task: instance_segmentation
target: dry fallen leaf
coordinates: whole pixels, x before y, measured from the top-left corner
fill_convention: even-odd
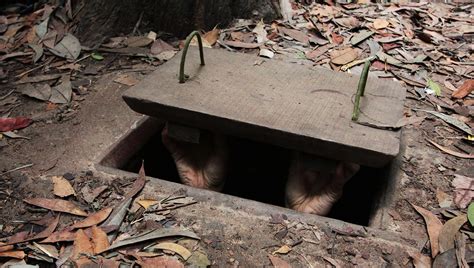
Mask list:
[[[452,93],[452,97],[455,98],[460,99],[465,97],[471,93],[474,89],[474,79],[468,79],[470,80],[466,80],[457,90]]]
[[[466,154],[454,151],[448,148],[442,146],[434,142],[435,141],[428,140],[430,143],[442,151],[453,156],[460,157],[458,158],[474,159],[474,155],[472,154]]]
[[[466,208],[473,199],[474,197],[474,178],[469,177],[460,175],[458,174],[453,175],[455,176],[452,182],[452,185],[455,189],[455,196],[454,201],[457,206],[462,209]]]
[[[73,203],[69,201],[58,199],[36,198],[30,198],[28,199],[23,199],[26,203],[55,211],[63,212],[75,215],[82,216],[87,216],[88,214]]]
[[[164,41],[160,39],[157,39],[153,44],[150,50],[151,54],[156,55],[166,51],[173,51],[175,50],[174,47]]]
[[[7,245],[4,243],[0,242],[0,252],[9,251],[13,249],[15,247],[12,245]]]
[[[47,255],[52,258],[57,259],[59,258],[59,253],[56,247],[52,245],[40,244],[33,242],[33,245]]]
[[[154,40],[149,38],[146,36],[133,36],[128,38],[123,42],[129,47],[144,47],[150,45]]]
[[[59,242],[74,241],[76,237],[76,234],[71,227],[69,227],[65,229],[60,231],[55,232],[52,234],[47,238],[44,240],[40,242],[42,243],[54,243]],[[112,226],[98,227],[102,230],[107,233],[111,233],[109,232],[114,231],[119,227],[116,226],[110,225]],[[92,236],[92,232],[91,228],[87,228],[89,229],[84,229],[84,231],[88,236]]]
[[[146,200],[141,200],[135,201],[146,210],[150,207],[159,203],[160,202],[156,200],[144,199]]]
[[[330,263],[332,265],[336,268],[340,268],[342,267],[340,263],[339,265],[339,262],[336,260],[330,257],[324,256],[323,255],[323,259]]]
[[[273,267],[278,268],[291,268],[291,265],[289,263],[282,259],[278,257],[272,255],[268,255],[268,257],[270,260],[273,266]]]
[[[386,21],[388,20],[378,18],[374,20],[373,25],[375,29],[383,29],[387,27],[388,27],[389,23],[389,21]]]
[[[35,235],[32,239],[33,240],[41,239],[45,238],[49,236],[54,232],[57,227],[59,223],[60,215],[58,215],[43,231]]]
[[[44,230],[32,236],[25,236],[21,235],[13,236],[10,239],[7,244],[14,244],[37,240],[45,238],[51,235],[59,224],[60,215],[58,215]]]
[[[224,44],[232,47],[241,48],[252,49],[260,47],[263,44],[261,43],[246,43],[238,41],[224,41]]]
[[[149,258],[140,258],[142,259],[135,261],[143,268],[154,268],[158,267],[175,268],[184,268],[184,264],[183,264],[179,261],[175,259],[170,257],[160,256],[161,257]]]
[[[451,196],[440,190],[438,190],[436,191],[436,195],[438,202],[439,206],[442,208],[450,208],[453,203],[453,199]]]
[[[440,253],[442,253],[452,248],[454,248],[455,242],[454,244],[456,234],[457,234],[459,230],[467,221],[467,215],[463,214],[449,220],[443,225],[441,230],[439,234],[439,247]]]
[[[92,237],[93,250],[94,254],[98,254],[103,251],[110,247],[110,244],[108,240],[107,234],[101,229],[96,226],[91,227]]]
[[[13,250],[15,251],[10,251],[0,252],[0,257],[5,257],[19,259],[23,259],[27,256],[26,255],[23,251],[19,250]]]
[[[114,78],[114,82],[118,82],[117,83],[129,86],[132,86],[138,83],[139,81],[139,80],[132,76],[127,74],[123,74],[121,75],[115,79]]]
[[[61,197],[66,197],[72,195],[76,195],[74,189],[68,180],[61,176],[52,176],[52,181],[54,185],[54,189],[53,190],[55,195]]]
[[[81,189],[81,193],[83,198],[87,203],[91,203],[103,192],[108,188],[108,185],[99,186],[99,187],[92,189],[91,189],[88,184]]]
[[[270,51],[272,50],[262,48],[261,50],[260,48],[259,56],[266,58],[269,58],[270,59],[274,57],[274,52]]]
[[[349,47],[341,50],[334,50],[330,52],[331,62],[338,65],[343,65],[353,61],[357,59],[358,55],[357,51],[354,49]]]
[[[413,259],[413,264],[415,267],[416,268],[430,268],[431,266],[431,258],[418,252],[411,251],[407,251],[408,255]]]
[[[431,252],[433,259],[439,252],[439,247],[438,238],[443,225],[442,224],[442,223],[434,214],[427,210],[421,207],[411,204],[418,213],[423,216],[423,217],[425,221],[431,246]]]
[[[152,247],[153,249],[168,250],[176,253],[180,255],[185,261],[191,256],[191,252],[187,249],[184,247],[180,245],[175,243],[163,242],[164,243],[160,243]]]
[[[268,41],[266,29],[265,31],[265,24],[262,19],[259,22],[252,31],[254,33],[257,35],[257,43],[264,43],[267,41]]]
[[[203,42],[207,43],[211,48],[217,41],[219,37],[220,33],[220,29],[214,28],[214,29],[204,34],[203,38]]]
[[[93,226],[101,223],[106,220],[112,211],[112,208],[105,208],[95,213],[91,214],[85,219],[81,221],[76,223],[72,226],[70,227],[75,229],[78,228],[85,228]]]
[[[286,245],[285,245],[281,247],[277,250],[272,253],[273,255],[278,254],[285,254],[289,253],[292,249],[290,246]]]
[[[304,33],[303,32],[298,30],[285,28],[283,27],[279,27],[278,29],[284,34],[294,39],[295,40],[304,44],[308,44],[310,40],[309,36]]]
[[[87,254],[92,255],[94,254],[93,245],[90,239],[84,232],[81,228],[76,232],[76,236],[74,242],[74,247],[72,255],[72,259],[75,260],[80,258],[83,254]]]
[[[70,241],[74,241],[76,235],[73,231],[72,233],[72,229],[67,229],[59,231],[53,233],[47,238],[44,240],[40,242],[42,243],[52,243]]]

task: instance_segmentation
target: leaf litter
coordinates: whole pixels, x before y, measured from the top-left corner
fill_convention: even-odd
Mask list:
[[[143,231],[130,235],[119,230],[118,226],[129,225],[127,232],[133,226],[133,222],[127,221],[127,214],[132,213],[128,208],[137,194],[144,188],[146,181],[144,166],[142,166],[136,179],[130,183],[129,191],[124,194],[125,200],[113,207],[104,208],[94,213],[87,213],[71,201],[62,199],[32,198],[24,199],[26,203],[55,211],[88,217],[58,229],[60,217],[59,213],[56,217],[39,221],[35,223],[47,225],[41,232],[36,233],[26,232],[18,233],[8,239],[6,243],[0,243],[0,256],[22,259],[26,257],[27,253],[42,261],[64,263],[68,259],[78,266],[87,265],[88,263],[103,262],[118,265],[121,261],[103,259],[102,255],[115,251],[127,246],[141,245],[142,250],[151,251],[158,251],[166,255],[178,254],[182,261],[168,256],[164,263],[173,262],[180,265],[188,260],[192,263],[209,263],[207,257],[204,253],[189,249],[182,245],[168,240],[163,241],[162,238],[175,239],[187,238],[199,241],[199,236],[191,231],[179,226],[171,226]],[[152,210],[156,210],[160,213],[195,203],[194,199],[181,195],[170,195],[149,206],[147,213],[152,214]],[[53,176],[51,180],[60,188],[53,188],[54,194],[66,198],[78,198],[74,194],[75,190],[69,182],[62,176]],[[146,265],[153,265],[163,261],[165,256],[153,258],[139,258]],[[28,243],[25,251],[17,250],[12,246],[21,243]],[[59,250],[58,245],[69,247],[69,252],[64,256],[63,249]],[[127,238],[114,241],[121,234],[126,234]],[[142,242],[149,242],[155,244],[151,247]],[[166,220],[166,215],[161,220]]]
[[[442,6],[449,12],[440,12],[436,4],[430,3],[415,6],[401,4],[386,6],[381,10],[377,5],[366,5],[361,3],[336,6],[313,4],[307,7],[294,2],[286,12],[292,15],[290,23],[278,21],[274,22],[277,27],[258,21],[246,27],[219,30],[219,38],[215,29],[205,34],[206,43],[215,48],[220,46],[252,53],[267,55],[273,54],[270,58],[283,57],[296,47],[313,64],[340,71],[351,72],[358,60],[377,55],[379,65],[383,64],[383,70],[376,75],[385,75],[398,74],[391,77],[405,83],[409,93],[416,92],[418,86],[429,88],[434,94],[435,101],[453,97],[452,110],[437,106],[427,98],[418,99],[419,104],[436,109],[440,119],[451,117],[461,122],[456,116],[460,108],[471,109],[474,104],[472,100],[472,59],[466,45],[466,38],[470,32],[467,9],[446,5]],[[45,16],[39,20],[33,21],[33,32],[41,39],[45,41],[41,43],[36,39],[31,42],[32,46],[17,46],[4,61],[20,60],[31,63],[44,64],[52,57],[47,51],[56,52],[56,56],[76,60],[84,53],[72,33],[59,34],[60,29],[55,29],[53,8],[44,6]],[[111,48],[133,48],[125,52],[103,52],[124,55],[131,55],[145,58],[150,57],[158,61],[166,61],[176,54],[178,43],[169,41],[158,34],[149,33],[138,37],[129,36],[113,37],[107,45]],[[428,131],[430,143],[443,152],[456,156],[459,161],[472,159],[472,154],[459,152],[441,144],[452,144],[438,140],[444,139],[433,131]],[[31,77],[22,75],[23,79],[14,84],[38,83],[59,86],[62,82],[55,85],[54,81],[65,75],[48,74],[44,77],[38,77],[36,70]],[[128,206],[134,201],[128,196],[111,214],[106,221],[108,228],[113,226],[109,220],[120,224],[126,215]],[[466,208],[472,198],[470,189],[461,188],[457,179],[458,184],[453,181],[455,196],[454,201],[460,209]],[[10,27],[1,25],[0,32],[11,42],[20,42],[20,33],[29,30],[28,27]],[[74,101],[73,92],[69,98],[69,87],[54,89],[59,104],[67,105]],[[150,206],[144,215],[180,208],[179,204],[171,204],[164,201],[165,208]],[[472,115],[460,128],[458,123],[448,125],[455,130],[459,129],[468,135],[472,128]],[[29,94],[38,96],[40,100],[49,101],[47,86],[38,85],[39,92]],[[95,193],[84,191],[89,197],[87,202],[93,204],[100,194],[108,188],[104,187]],[[346,56],[335,60],[334,51],[350,48]],[[71,69],[75,74],[80,73],[80,69]],[[318,41],[311,41],[311,36],[316,36]],[[427,77],[429,73],[428,83],[423,80]],[[333,42],[327,47],[326,42]],[[305,36],[310,38],[309,44]],[[58,38],[57,43],[51,41]]]

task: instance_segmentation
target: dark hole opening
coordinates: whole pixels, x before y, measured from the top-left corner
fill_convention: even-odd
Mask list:
[[[223,193],[244,198],[284,207],[284,193],[290,163],[291,151],[277,146],[252,141],[233,137],[229,137],[230,157],[230,166]],[[367,226],[381,196],[387,186],[388,178],[387,168],[379,169],[364,167],[345,185],[343,196],[334,206],[328,217],[337,219],[356,224]],[[127,171],[136,173],[140,166],[142,158],[145,162],[146,174],[148,176],[170,181],[180,183],[174,162],[161,141],[161,132],[159,131],[150,137],[137,153],[127,157],[126,163],[118,168]]]

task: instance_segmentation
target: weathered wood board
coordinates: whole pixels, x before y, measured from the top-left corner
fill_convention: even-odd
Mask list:
[[[191,78],[183,84],[178,83],[178,75],[181,53],[176,56],[135,86],[125,92],[123,98],[132,109],[140,113],[192,126],[269,143],[296,150],[302,151],[337,160],[350,161],[373,167],[384,166],[399,153],[401,132],[379,129],[358,124],[351,121],[354,97],[359,77],[326,69],[316,68],[274,60],[268,60],[260,65],[255,65],[256,56],[240,53],[233,53],[217,49],[205,49],[206,66],[200,66],[197,47],[192,47],[188,52],[186,64],[186,72]],[[361,115],[358,121],[381,125],[395,126],[402,116],[405,96],[405,91],[398,83],[369,77],[364,95],[361,100]]]

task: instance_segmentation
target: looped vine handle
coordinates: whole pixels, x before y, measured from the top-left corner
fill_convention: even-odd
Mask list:
[[[197,31],[193,31],[193,32],[189,34],[185,41],[185,42],[182,54],[180,67],[179,76],[179,83],[184,83],[186,79],[185,77],[184,70],[187,52],[189,48],[190,43],[195,35],[196,36],[197,36],[200,53],[201,66],[205,65],[203,50],[202,39],[200,33]]]
[[[360,98],[364,96],[369,70],[371,65],[371,61],[369,60],[365,62],[363,70],[359,80],[358,87],[355,98],[353,111],[352,116],[352,121],[358,121],[359,116],[360,112]]]

